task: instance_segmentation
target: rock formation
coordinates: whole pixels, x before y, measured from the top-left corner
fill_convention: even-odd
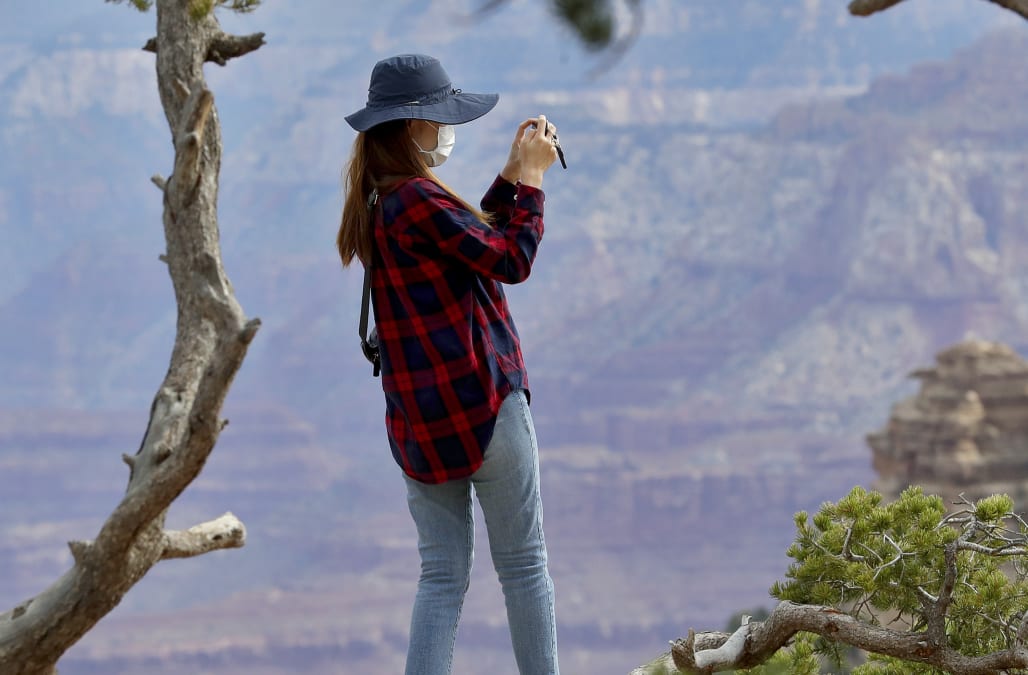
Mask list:
[[[896,404],[885,429],[867,436],[873,455],[873,465],[879,476],[876,487],[888,497],[894,497],[910,484],[922,485],[927,492],[940,495],[948,501],[962,493],[970,499],[997,493],[1008,493],[1019,506],[1028,502],[1028,362],[1010,348],[1000,343],[973,340],[960,343],[939,353],[935,367],[915,371],[910,375],[922,382],[918,394]]]

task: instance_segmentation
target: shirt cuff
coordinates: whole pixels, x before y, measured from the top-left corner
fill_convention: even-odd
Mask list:
[[[510,183],[498,174],[487,192],[487,199],[494,200],[507,205],[513,205],[516,199],[518,191],[518,187],[514,184]]]
[[[542,213],[542,208],[545,198],[544,191],[540,188],[523,184],[518,182],[516,192],[516,203],[519,208],[523,208]]]

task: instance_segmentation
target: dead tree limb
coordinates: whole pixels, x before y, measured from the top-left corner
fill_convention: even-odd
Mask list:
[[[851,14],[858,16],[866,16],[886,10],[902,2],[904,0],[852,0],[848,7]],[[1028,0],[987,0],[1017,14],[1028,20]]]
[[[831,640],[907,661],[927,664],[956,675],[991,675],[1008,670],[1028,667],[1028,650],[1019,644],[1013,648],[977,657],[967,656],[934,639],[928,632],[905,632],[868,624],[832,607],[796,604],[783,600],[765,621],[745,624],[732,634],[718,633],[690,633],[688,637],[672,642],[672,649],[653,662],[632,671],[632,675],[645,675],[664,672],[704,675],[712,673],[756,666],[765,662],[799,632],[815,633]]]
[[[212,94],[207,88],[202,69],[206,60],[221,63],[259,48],[264,34],[236,38],[223,33],[213,13],[199,19],[190,16],[190,0],[157,0],[157,38],[153,41],[159,90],[176,153],[174,172],[168,179],[154,179],[164,196],[164,225],[167,250],[161,257],[168,265],[178,309],[176,337],[167,374],[154,399],[144,437],[136,455],[123,455],[131,470],[126,492],[93,540],[70,542],[74,563],[71,569],[41,594],[0,615],[0,671],[6,675],[52,675],[61,656],[115,606],[144,574],[162,559],[189,557],[215,550],[243,546],[245,526],[231,514],[183,531],[166,531],[163,524],[169,506],[201,471],[226,422],[218,416],[232,381],[259,326],[259,320],[246,320],[222,265],[216,209],[222,142]]]
[[[256,50],[264,44],[265,33],[262,32],[244,36],[237,36],[221,33],[212,40],[205,55],[205,61],[224,66],[229,59],[240,57]],[[143,50],[156,53],[158,49],[156,38],[151,38],[143,45]]]

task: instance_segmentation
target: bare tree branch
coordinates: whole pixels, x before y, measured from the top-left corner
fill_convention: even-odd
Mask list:
[[[164,549],[162,559],[194,557],[211,551],[242,547],[245,543],[246,532],[245,527],[234,514],[227,513],[217,519],[199,524],[183,531],[169,530],[164,531]],[[71,541],[68,545],[76,562],[83,561],[93,546],[93,542],[81,541]]]
[[[265,33],[262,32],[244,36],[235,36],[223,33],[213,41],[207,55],[207,60],[224,66],[229,59],[239,57],[256,50],[264,44]]]
[[[732,634],[720,632],[708,632],[696,633],[690,629],[688,639],[671,641],[672,649],[680,651],[679,658],[689,659],[693,657],[686,655],[686,650],[699,651],[712,650],[720,647],[730,638]],[[678,672],[673,651],[667,651],[655,660],[631,671],[630,675],[652,675]]]
[[[858,16],[868,16],[872,14],[886,10],[902,2],[904,0],[853,0],[848,7],[851,14]],[[1000,6],[1028,19],[1028,0],[988,0],[988,1]]]
[[[904,0],[854,0],[847,6],[851,14],[858,16],[867,16],[891,8]]]
[[[265,33],[260,32],[244,36],[236,36],[225,33],[221,33],[212,40],[205,55],[205,61],[215,63],[222,66],[226,65],[227,61],[247,54],[256,50],[264,44]],[[157,54],[158,47],[156,38],[150,38],[141,49]]]
[[[205,61],[223,62],[263,45],[263,34],[239,38],[223,34],[213,13],[196,19],[185,0],[157,0],[157,38],[153,40],[160,97],[172,135],[176,154],[173,174],[166,180],[156,175],[152,180],[163,192],[166,253],[160,257],[168,265],[178,309],[177,331],[168,371],[152,403],[148,424],[137,453],[122,457],[131,470],[126,492],[92,541],[69,542],[75,565],[49,588],[0,616],[0,672],[4,675],[52,675],[59,657],[122,600],[125,593],[159,561],[244,545],[246,528],[231,514],[183,531],[165,531],[163,525],[168,507],[200,472],[226,423],[218,417],[223,401],[261,322],[246,319],[222,266],[216,209],[222,145],[213,96],[205,85],[202,68]]]
[[[762,663],[784,646],[798,632],[808,632],[869,651],[936,667],[954,675],[993,675],[999,671],[1028,667],[1028,650],[1021,646],[979,657],[968,657],[944,644],[934,645],[926,634],[918,632],[903,632],[864,623],[837,609],[825,606],[801,605],[783,600],[766,621],[746,624],[730,635],[714,633],[701,634],[707,637],[702,647],[691,630],[688,638],[674,642],[672,650],[655,661],[632,671],[632,675],[644,675],[664,671],[703,675],[720,671],[753,667]]]
[[[1026,642],[1028,639],[1028,611],[1022,617],[1018,630],[1015,637],[1015,646],[1020,647],[1024,647]]]
[[[227,513],[217,519],[200,524],[183,531],[164,531],[165,549],[161,559],[194,557],[211,551],[232,548],[238,548],[244,546],[246,534],[245,527],[232,513]]]
[[[971,542],[960,542],[957,547],[961,550],[969,550],[988,555],[1001,556],[1023,556],[1028,555],[1028,548],[1021,546],[1016,546],[988,547]]]
[[[933,647],[938,647],[946,644],[946,617],[951,603],[957,576],[957,546],[955,542],[946,546],[944,551],[945,563],[945,571],[938,596],[930,606],[926,607],[926,615],[928,624],[926,632]]]

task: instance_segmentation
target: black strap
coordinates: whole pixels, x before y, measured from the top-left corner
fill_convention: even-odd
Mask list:
[[[380,359],[376,355],[373,360],[371,354],[377,352],[377,338],[375,345],[369,344],[367,331],[369,318],[371,279],[371,259],[369,258],[365,263],[362,303],[359,324],[359,333],[362,349],[367,357],[373,362],[373,376],[377,377],[380,372]],[[374,228],[374,208],[378,199],[377,189],[373,189],[367,201],[370,222],[370,226]]]
[[[362,343],[367,343],[367,331],[369,315],[369,308],[371,281],[370,266],[370,261],[365,265],[364,274],[363,293],[360,318],[359,323],[359,333]]]

